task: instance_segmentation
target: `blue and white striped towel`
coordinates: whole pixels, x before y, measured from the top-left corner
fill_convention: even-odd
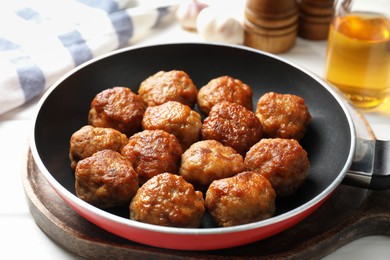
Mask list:
[[[148,8],[134,7],[134,1],[128,0],[56,0],[50,1],[34,0],[16,1],[7,1],[7,4],[2,3],[0,9],[0,114],[23,104],[41,93],[69,70],[97,56],[128,45],[130,41],[144,36],[153,28],[159,25],[163,18],[174,11],[175,6],[169,5],[164,7]]]

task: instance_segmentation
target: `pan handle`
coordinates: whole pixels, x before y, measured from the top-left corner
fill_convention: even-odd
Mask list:
[[[372,140],[360,139],[358,138],[356,142],[356,147],[354,160],[350,168],[344,181],[348,184],[365,188],[376,190],[384,190],[390,188],[390,141],[378,140]]]

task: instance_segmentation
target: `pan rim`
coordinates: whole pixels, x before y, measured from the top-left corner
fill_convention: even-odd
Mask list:
[[[229,44],[213,43],[185,42],[179,42],[177,43],[151,44],[136,46],[131,46],[102,55],[92,59],[71,70],[56,81],[42,96],[37,105],[33,121],[30,138],[29,139],[30,147],[34,160],[40,171],[60,196],[81,207],[87,211],[100,217],[107,220],[136,229],[145,230],[160,233],[183,235],[209,235],[233,233],[256,229],[276,224],[289,219],[302,213],[316,206],[328,197],[343,180],[352,163],[355,151],[356,140],[355,125],[344,101],[334,89],[322,79],[313,73],[281,57],[248,47]],[[143,48],[153,48],[169,45],[202,45],[233,48],[251,52],[255,54],[265,55],[287,64],[305,73],[316,81],[331,94],[341,108],[348,122],[351,139],[349,153],[346,161],[341,171],[328,187],[307,202],[289,211],[265,220],[250,223],[236,226],[228,227],[198,228],[188,228],[168,227],[144,223],[121,217],[113,214],[89,204],[79,198],[68,190],[56,180],[46,167],[40,157],[35,142],[35,128],[38,117],[42,107],[53,91],[67,78],[83,68],[111,56],[126,52]]]

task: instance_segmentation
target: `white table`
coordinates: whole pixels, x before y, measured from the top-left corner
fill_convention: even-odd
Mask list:
[[[31,131],[33,114],[39,97],[29,103],[6,114],[0,116],[0,170],[2,178],[0,193],[0,238],[1,242],[0,258],[20,259],[22,257],[28,257],[32,259],[63,259],[76,258],[78,257],[62,248],[45,235],[35,223],[28,209],[21,180],[21,174],[28,145],[28,139]],[[326,259],[390,259],[390,237],[382,236],[372,236],[359,239],[343,247],[326,257]],[[312,42],[298,39],[295,47],[289,53],[279,55],[322,77],[326,42]],[[199,42],[203,40],[196,34],[183,31],[177,24],[169,24],[155,31],[141,41],[132,43],[138,45],[171,42]],[[378,138],[381,139],[390,140],[390,100],[380,107],[367,111],[363,111]]]

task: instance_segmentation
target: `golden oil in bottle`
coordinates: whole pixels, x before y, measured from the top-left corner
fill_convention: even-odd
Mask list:
[[[390,20],[383,16],[372,13],[351,13],[343,17],[336,17],[330,27],[326,62],[325,67],[325,76],[327,80],[335,85],[347,95],[357,107],[367,108],[377,106],[389,95],[390,89]]]

